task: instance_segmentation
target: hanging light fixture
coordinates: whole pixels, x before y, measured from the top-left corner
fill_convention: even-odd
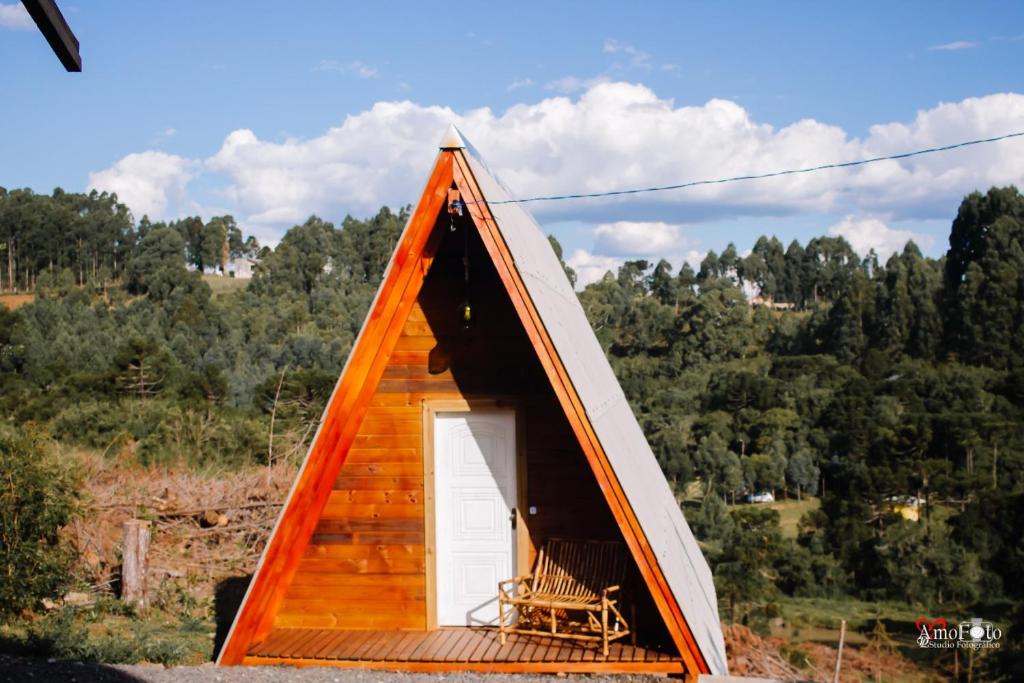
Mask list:
[[[468,248],[468,227],[463,223],[464,247],[463,261],[464,271],[464,301],[460,309],[460,323],[464,329],[469,329],[474,322],[473,315],[473,310],[469,298],[470,262]]]
[[[468,248],[468,228],[463,220],[461,227],[463,231],[464,243],[463,263],[464,269],[464,300],[459,309],[459,320],[463,329],[469,329],[474,321],[472,307],[469,300],[469,280],[470,262]],[[456,216],[462,217],[464,204],[461,199],[461,195],[457,189],[453,187],[448,190],[448,211],[450,219],[450,231],[455,232],[457,228],[454,220]]]

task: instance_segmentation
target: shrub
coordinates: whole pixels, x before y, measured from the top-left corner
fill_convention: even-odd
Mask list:
[[[10,614],[36,605],[44,598],[58,595],[68,578],[69,555],[58,543],[58,532],[70,519],[75,510],[77,495],[77,478],[73,469],[58,461],[49,445],[36,434],[16,435],[0,430],[0,613]]]
[[[18,649],[22,652],[40,657],[50,657],[64,660],[98,662],[110,664],[132,664],[144,661],[168,665],[180,664],[188,661],[193,649],[187,640],[167,637],[159,628],[151,624],[133,622],[130,633],[113,629],[103,607],[84,613],[72,607],[63,607],[32,624],[24,641]]]

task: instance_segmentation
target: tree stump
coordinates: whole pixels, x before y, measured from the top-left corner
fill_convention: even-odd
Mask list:
[[[124,536],[122,555],[121,584],[121,597],[122,601],[135,607],[141,608],[146,606],[146,588],[147,556],[151,538],[150,522],[142,520],[129,520],[123,524]]]

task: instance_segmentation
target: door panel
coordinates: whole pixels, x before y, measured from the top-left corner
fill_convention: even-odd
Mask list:
[[[437,617],[439,625],[471,625],[494,624],[497,619],[497,582],[515,575],[515,536],[511,521],[516,502],[516,465],[515,416],[512,411],[474,411],[457,413],[437,413],[434,424],[435,494],[436,501]]]

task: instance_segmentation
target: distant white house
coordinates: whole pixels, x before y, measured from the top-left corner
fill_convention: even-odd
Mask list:
[[[253,276],[253,271],[255,266],[259,260],[243,256],[228,261],[227,266],[227,275],[239,279],[251,279]]]
[[[752,306],[762,306],[777,310],[791,310],[795,309],[795,304],[788,302],[776,302],[770,297],[765,297],[758,295],[748,299],[749,305]]]

